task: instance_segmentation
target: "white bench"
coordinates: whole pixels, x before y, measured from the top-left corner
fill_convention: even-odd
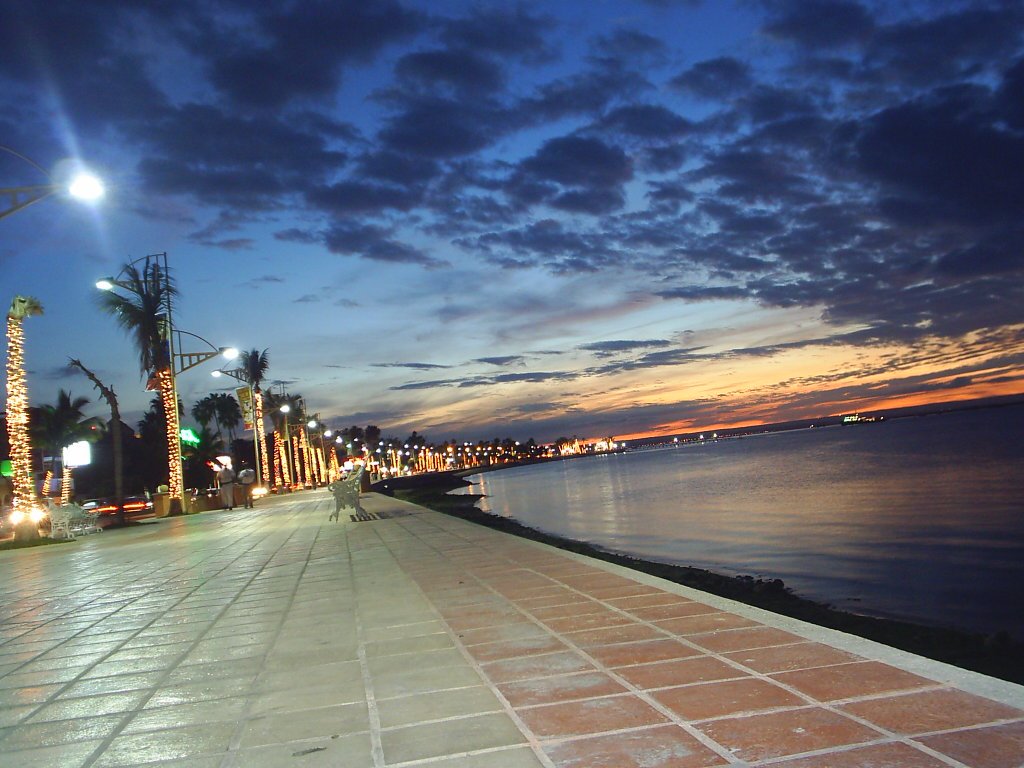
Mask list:
[[[51,523],[50,537],[73,539],[78,535],[96,532],[102,532],[103,528],[96,524],[97,514],[86,511],[79,504],[55,505],[48,503],[48,512]]]

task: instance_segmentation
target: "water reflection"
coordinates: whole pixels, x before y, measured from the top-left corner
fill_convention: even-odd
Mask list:
[[[1024,501],[1019,481],[1024,469],[1019,435],[1024,431],[1024,406],[893,421],[888,424],[811,430],[519,468],[474,477],[488,496],[480,507],[546,531],[659,560],[782,579],[802,594],[846,607],[992,631],[1004,628],[1024,637],[1024,621],[1014,608],[1024,595]]]

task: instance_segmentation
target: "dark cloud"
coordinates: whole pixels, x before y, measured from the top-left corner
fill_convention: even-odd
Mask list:
[[[386,45],[408,37],[423,28],[424,20],[420,14],[390,0],[368,3],[357,0],[311,0],[285,9],[269,5],[235,29],[221,29],[219,35],[205,30],[196,33],[192,40],[195,51],[209,56],[210,81],[223,93],[240,104],[266,108],[278,107],[297,98],[329,95],[339,83],[340,69],[344,63],[368,61]]]
[[[130,129],[135,139],[148,146],[150,152],[138,163],[143,184],[151,193],[188,194],[207,202],[230,205],[239,209],[260,209],[280,206],[282,196],[309,186],[346,161],[343,153],[329,149],[322,137],[294,128],[274,117],[244,117],[228,113],[216,107],[197,104],[187,104],[151,116],[147,123]]]
[[[373,367],[384,368],[402,368],[418,370],[429,370],[450,368],[451,366],[447,365],[413,362],[397,362],[393,363],[379,363],[373,364]]]
[[[534,204],[542,201],[566,210],[590,213],[602,213],[617,209],[623,205],[622,185],[633,176],[632,164],[623,150],[595,138],[567,136],[549,140],[532,156],[522,162],[509,190],[523,203]]]
[[[328,229],[323,235],[323,241],[329,251],[342,255],[358,256],[371,260],[384,262],[416,264],[432,268],[447,266],[447,262],[435,258],[409,245],[394,238],[390,232],[384,228],[347,222],[339,222]]]
[[[305,196],[312,206],[329,214],[339,216],[356,213],[375,213],[387,210],[409,211],[419,203],[423,196],[423,188],[352,181],[345,181],[309,190]]]
[[[653,339],[651,340],[610,340],[590,343],[578,346],[579,350],[594,352],[596,357],[610,357],[621,353],[628,352],[638,349],[667,347],[671,345],[670,341],[662,339]]]
[[[504,73],[496,63],[468,51],[443,49],[411,53],[400,58],[396,65],[395,72],[399,79],[412,87],[422,87],[432,92],[440,86],[471,96],[477,94],[488,94],[501,89],[504,83]]]
[[[672,85],[701,97],[711,99],[725,99],[750,87],[753,83],[750,66],[732,57],[721,57],[697,63],[671,80]]]
[[[602,118],[601,127],[643,138],[652,138],[671,139],[689,132],[693,124],[688,120],[664,107],[651,105],[633,105],[613,110]]]
[[[547,60],[554,55],[554,51],[545,38],[545,33],[553,29],[554,21],[550,16],[533,13],[524,6],[520,5],[515,8],[476,8],[466,17],[449,19],[445,24],[441,36],[442,41],[455,48],[460,48],[518,58],[536,62]]]
[[[496,366],[522,365],[525,361],[524,355],[508,355],[504,356],[487,357],[474,359],[473,362],[483,363]]]
[[[849,0],[773,0],[768,4],[773,13],[765,27],[767,34],[814,48],[828,47],[864,41],[870,37],[875,26],[871,13],[860,3]]]

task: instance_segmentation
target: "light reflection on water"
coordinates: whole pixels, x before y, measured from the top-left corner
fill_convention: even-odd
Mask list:
[[[650,559],[781,579],[803,595],[867,613],[911,618],[989,632],[1003,629],[1024,638],[1024,620],[1018,607],[1024,598],[1024,405],[893,421],[882,424],[807,430],[524,467],[473,476],[474,490],[488,495],[479,506],[539,529]]]

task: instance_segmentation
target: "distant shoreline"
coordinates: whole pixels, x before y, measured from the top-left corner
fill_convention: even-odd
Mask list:
[[[696,589],[811,623],[862,637],[929,658],[1024,685],[1024,643],[1004,633],[989,635],[858,614],[800,597],[789,590],[781,580],[725,575],[703,569],[646,560],[623,553],[606,550],[591,544],[542,532],[511,519],[483,512],[474,506],[482,494],[449,495],[449,491],[471,485],[464,476],[523,465],[520,463],[398,478],[375,484],[374,490],[471,522],[626,567]]]

